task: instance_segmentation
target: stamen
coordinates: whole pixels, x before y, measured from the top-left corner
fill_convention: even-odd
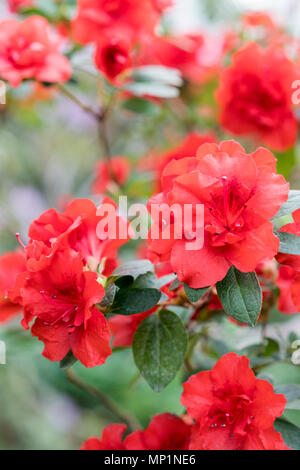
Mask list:
[[[18,242],[24,250],[26,250],[26,246],[25,245],[22,241],[20,237],[20,234],[18,233],[16,233],[16,238]]]

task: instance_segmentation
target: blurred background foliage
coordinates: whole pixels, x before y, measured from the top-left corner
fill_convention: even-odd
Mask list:
[[[16,248],[15,232],[20,232],[25,243],[29,223],[43,211],[51,207],[62,208],[69,199],[75,197],[91,197],[90,188],[95,164],[103,154],[93,119],[65,97],[59,94],[53,99],[37,101],[30,95],[29,84],[17,90],[17,97],[0,110],[0,253]],[[76,449],[88,436],[99,435],[103,426],[114,419],[98,402],[69,383],[63,371],[41,356],[42,344],[24,332],[17,320],[0,329],[0,339],[7,343],[7,366],[0,366],[0,449]],[[181,116],[175,102],[171,110],[168,104],[160,106],[150,102],[146,113],[131,113],[121,103],[117,103],[110,117],[108,133],[112,154],[130,156],[133,170],[128,187],[129,195],[136,201],[146,200],[151,191],[151,175],[137,171],[137,161],[150,150],[164,148],[171,143],[177,144],[187,131],[209,129],[212,122],[196,113],[200,106],[212,102],[214,84],[202,91],[193,106]],[[197,350],[197,365],[199,369],[209,369],[218,358],[228,351],[240,351],[245,347],[249,358],[253,354],[253,366],[259,367],[260,374],[267,375],[275,384],[300,383],[300,368],[283,360],[272,366],[273,359],[285,358],[291,340],[300,336],[296,320],[273,311],[273,327],[268,331],[272,339],[264,348],[259,361],[255,346],[260,340],[260,329],[240,328],[223,317],[210,324],[210,339],[204,348]],[[178,376],[159,396],[140,378],[132,359],[132,351],[116,350],[104,366],[88,370],[79,364],[75,365],[78,375],[112,397],[123,407],[133,413],[145,427],[151,415],[167,411],[181,413],[180,398],[182,377]],[[182,0],[169,20],[178,30],[197,27],[216,28],[222,23],[234,22],[239,14],[249,8],[270,8],[280,15],[288,15],[295,1],[262,2],[223,0]],[[299,188],[300,176],[298,148],[279,157],[279,170],[289,177],[293,186]],[[96,91],[95,78],[88,70],[77,69],[75,74],[81,87],[76,86],[77,95],[93,103]],[[288,412],[291,421],[300,426],[300,411]],[[296,9],[292,21],[287,24],[297,36]],[[132,245],[130,244],[122,251],[125,258],[132,257]],[[7,15],[2,5],[1,18]]]

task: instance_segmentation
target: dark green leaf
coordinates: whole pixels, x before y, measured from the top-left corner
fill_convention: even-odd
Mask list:
[[[287,202],[282,206],[278,212],[273,218],[274,219],[290,214],[296,210],[300,208],[300,191],[298,190],[291,190],[289,193],[289,197]]]
[[[110,283],[105,289],[105,294],[101,302],[98,304],[100,308],[105,308],[109,306],[113,303],[116,291],[116,286],[114,283]]]
[[[153,272],[153,267],[152,263],[148,260],[134,260],[136,261],[131,261],[124,264],[116,269],[113,274],[114,277],[119,277],[129,275],[134,277],[135,278],[142,274],[144,274],[148,272]]]
[[[280,242],[280,247],[279,252],[294,255],[300,255],[300,237],[296,235],[290,233],[284,232],[274,232],[277,237],[279,238]]]
[[[158,392],[162,390],[172,381],[182,364],[187,348],[187,335],[182,323],[176,314],[166,310],[162,310],[158,315],[151,315],[140,324],[135,335],[133,343],[133,351],[135,362],[142,375],[153,390]]]
[[[110,313],[123,315],[131,315],[145,312],[149,310],[155,306],[160,301],[161,295],[160,291],[156,289],[140,289],[131,288],[127,289],[122,289],[116,294],[114,303],[111,308]]]
[[[294,425],[290,423],[280,419],[277,419],[274,424],[275,430],[278,432],[280,432],[286,445],[290,447],[295,450],[300,450],[300,429]]]
[[[158,288],[157,280],[156,275],[152,272],[147,272],[147,273],[139,275],[134,282],[134,287],[139,288]]]
[[[170,287],[169,286],[169,290],[170,292],[175,290],[181,286],[182,284],[183,283],[176,278],[172,283]]]
[[[195,289],[191,288],[186,284],[184,282],[184,289],[185,293],[190,301],[193,303],[194,303],[201,299],[205,293],[208,289],[208,287],[203,288],[199,289]]]
[[[77,362],[77,358],[73,355],[72,351],[70,350],[67,354],[60,362],[60,364],[59,364],[61,369],[66,369],[72,366]]]
[[[241,323],[248,324],[251,326],[255,326],[261,310],[262,302],[262,294],[260,286],[255,273],[243,273],[239,271],[234,267],[231,267],[223,280],[217,283],[217,291],[221,302],[228,315],[229,315]]]

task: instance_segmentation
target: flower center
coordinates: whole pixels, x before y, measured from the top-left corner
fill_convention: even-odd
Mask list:
[[[243,212],[247,206],[247,202],[250,196],[249,191],[242,187],[240,183],[235,179],[230,180],[225,176],[221,176],[220,181],[221,185],[218,193],[211,194],[211,200],[209,206],[209,213],[208,218],[209,222],[205,227],[206,231],[210,234],[210,244],[214,246],[223,246],[223,245],[235,243],[243,238],[242,233],[244,225]]]
[[[245,395],[233,395],[221,401],[223,402],[212,409],[211,408],[208,418],[208,428],[216,428],[229,429],[229,430],[233,438],[237,434],[241,436],[245,435],[247,426],[251,424],[256,417],[249,415],[249,406],[251,403],[251,399]]]

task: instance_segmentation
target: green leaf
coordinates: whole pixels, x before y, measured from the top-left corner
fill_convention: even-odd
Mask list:
[[[105,294],[101,302],[98,304],[100,308],[105,308],[113,304],[114,298],[115,298],[116,290],[117,289],[115,284],[113,283],[109,283],[105,289]]]
[[[139,288],[158,288],[158,285],[156,275],[152,272],[147,272],[147,273],[139,275],[134,282],[134,287]]]
[[[153,390],[158,392],[163,390],[173,379],[176,375],[183,362],[187,347],[187,335],[181,320],[173,313],[167,310],[161,310],[158,315],[152,314],[140,324],[135,335],[133,343],[133,352],[135,362],[141,374],[145,379]]]
[[[185,293],[189,300],[193,303],[195,303],[200,300],[208,289],[208,287],[203,288],[199,289],[195,289],[191,288],[185,283],[184,284],[184,289]]]
[[[274,388],[275,393],[284,394],[286,398],[288,403],[292,402],[295,400],[300,399],[300,385],[294,384],[289,384],[285,385],[280,385]]]
[[[137,68],[133,70],[132,76],[136,82],[154,82],[169,85],[178,86],[182,86],[183,82],[180,71],[177,69],[172,68],[158,65],[149,65],[147,66],[142,66]]]
[[[280,241],[280,245],[279,252],[294,255],[300,255],[300,237],[296,235],[290,233],[284,232],[274,232],[274,234],[278,237]]]
[[[132,288],[128,289],[123,289],[119,291],[116,295],[114,303],[111,309],[110,313],[122,315],[131,315],[139,313],[143,313],[149,310],[155,306],[160,300],[161,296],[161,292],[156,289],[139,289]]]
[[[262,303],[262,294],[260,286],[255,273],[243,273],[231,266],[225,278],[216,285],[219,298],[227,314],[241,323],[245,323],[254,327],[260,314]]]
[[[113,277],[119,277],[129,275],[134,277],[135,278],[142,274],[144,274],[148,272],[153,272],[153,267],[152,263],[148,260],[134,260],[136,261],[131,261],[124,264],[116,269],[113,274]]]
[[[293,147],[284,152],[279,153],[275,153],[277,160],[277,173],[282,174],[285,178],[289,179],[292,169],[295,167],[296,163],[296,154],[295,147]]]
[[[176,278],[172,283],[169,288],[170,293],[171,292],[175,290],[181,286],[182,284],[182,282],[177,279],[179,278]]]
[[[114,301],[109,311],[112,314],[129,315],[146,312],[155,306],[161,300],[161,291],[156,288],[156,276],[151,272],[142,274],[135,279],[131,276],[124,276],[120,278],[115,282],[117,289],[114,299]]]
[[[157,113],[159,109],[157,105],[152,102],[148,100],[136,97],[123,101],[122,108],[135,113],[140,114],[153,115]]]
[[[165,286],[170,283],[174,284],[173,283],[177,278],[176,279],[176,274],[169,274],[159,278],[157,281],[157,285],[160,289],[161,288]]]
[[[66,369],[72,366],[77,362],[77,358],[74,356],[72,351],[70,350],[66,355],[60,362],[59,365],[61,369]]]
[[[175,98],[179,96],[179,91],[176,87],[154,82],[133,82],[123,87],[125,90],[130,92],[137,96],[143,97],[144,96],[149,96],[168,99]]]
[[[300,450],[300,429],[294,425],[283,420],[279,419],[277,419],[274,424],[274,426],[276,431],[281,433],[283,439],[286,445],[290,447],[295,450]]]
[[[291,190],[289,193],[289,197],[287,202],[284,204],[273,218],[273,220],[289,214],[300,208],[300,191],[298,190]]]

